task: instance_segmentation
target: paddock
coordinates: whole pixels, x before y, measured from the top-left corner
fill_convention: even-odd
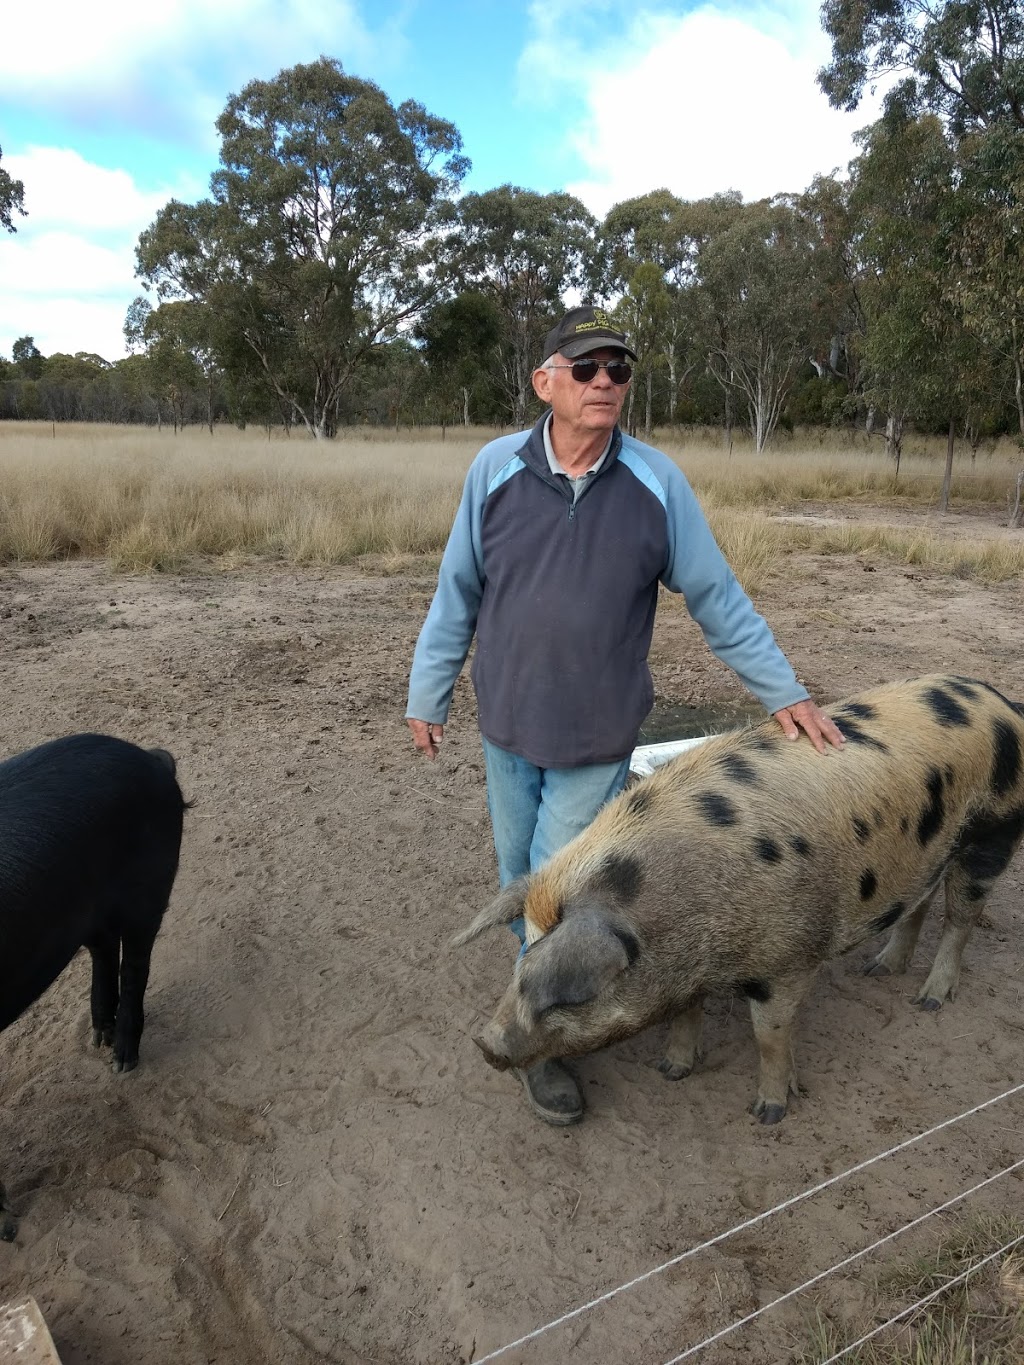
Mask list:
[[[932,1016],[910,1006],[938,937],[931,921],[907,978],[864,979],[862,950],[824,971],[800,1021],[802,1095],[779,1128],[763,1129],[744,1112],[755,1055],[746,1011],[727,999],[711,1002],[703,1067],[675,1086],[652,1069],[661,1039],[647,1034],[578,1063],[590,1112],[576,1129],[547,1129],[532,1116],[514,1079],[486,1068],[468,1035],[502,994],[515,955],[497,940],[450,952],[446,939],[491,897],[495,876],[470,687],[460,680],[441,761],[417,761],[402,720],[408,659],[433,586],[428,570],[388,576],[368,560],[359,568],[199,567],[168,575],[116,576],[96,560],[0,569],[0,754],[67,732],[96,729],[173,751],[189,812],[177,886],[154,952],[140,1069],[117,1077],[89,1044],[87,959],[82,955],[39,1003],[0,1037],[0,1168],[22,1222],[16,1245],[0,1245],[4,1298],[35,1297],[64,1365],[137,1365],[138,1360],[255,1365],[453,1365],[480,1359],[660,1265],[663,1271],[499,1357],[523,1365],[583,1360],[658,1365],[1019,1159],[1023,1096],[1011,1096],[759,1222],[758,1214],[1024,1081],[1020,1012],[1024,865],[1012,864],[968,950],[960,998]],[[755,598],[813,695],[826,701],[891,678],[954,668],[1024,699],[1020,582],[988,583],[850,554],[792,555]],[[931,1243],[928,1223],[706,1348],[700,1360],[773,1364],[811,1349],[814,1312],[871,1316],[875,1267]],[[740,684],[710,656],[678,604],[665,603],[651,659],[661,702],[741,703]],[[1018,1203],[1018,1171],[964,1201],[993,1218]],[[747,1228],[674,1265],[673,1258],[744,1222]]]

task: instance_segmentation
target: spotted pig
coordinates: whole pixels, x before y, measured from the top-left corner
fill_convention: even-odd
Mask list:
[[[665,1018],[673,1020],[660,1070],[672,1080],[688,1076],[700,1055],[702,1000],[711,993],[737,991],[748,999],[760,1058],[759,1084],[752,1111],[764,1124],[779,1122],[796,1085],[791,1041],[794,1017],[820,965],[886,929],[893,934],[866,970],[877,975],[907,970],[932,893],[945,882],[945,919],[935,960],[915,1002],[929,1011],[956,997],[963,951],[990,892],[1024,835],[1024,709],[979,680],[937,675],[877,687],[830,708],[848,743],[821,756],[806,739],[791,744],[774,721],[712,739],[671,762],[609,804],[588,828],[539,871],[508,886],[453,942],[463,944],[486,929],[525,915],[529,945],[493,1018],[475,1040],[492,1066],[527,1068],[549,1058],[584,1053],[627,1037]]]

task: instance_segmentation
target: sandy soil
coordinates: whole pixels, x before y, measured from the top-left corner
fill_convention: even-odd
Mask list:
[[[799,1054],[807,1092],[779,1128],[763,1129],[748,1116],[756,1059],[746,1009],[726,999],[711,1006],[705,1066],[677,1086],[656,1073],[657,1032],[579,1061],[590,1112],[582,1126],[554,1131],[533,1118],[514,1079],[487,1069],[468,1035],[504,990],[512,965],[512,943],[485,939],[456,955],[445,939],[489,898],[496,883],[470,689],[461,681],[443,760],[429,766],[412,752],[401,717],[408,658],[433,585],[430,578],[261,570],[118,579],[96,564],[78,563],[0,573],[0,753],[11,753],[58,734],[94,728],[174,750],[191,811],[176,892],[154,956],[140,1069],[117,1077],[88,1045],[87,960],[81,955],[50,992],[0,1038],[0,1170],[23,1220],[17,1244],[0,1246],[0,1298],[35,1294],[66,1365],[307,1365],[311,1362],[470,1362],[823,1178],[1021,1081],[1022,862],[1010,868],[970,949],[958,1002],[929,1017],[910,1007],[936,936],[933,922],[907,979],[863,979],[864,949],[824,973],[803,1018]],[[1008,1101],[696,1257],[501,1358],[532,1365],[574,1360],[655,1365],[1019,1155],[1020,1102]],[[1024,698],[1024,616],[1020,583],[991,587],[849,558],[797,558],[758,601],[811,691],[825,701],[887,679],[951,667]],[[666,601],[652,659],[662,701],[738,702],[741,687],[708,653],[684,610]],[[782,1362],[806,1345],[815,1302],[803,1297],[704,1353],[703,1361]],[[855,1271],[816,1300],[833,1309],[863,1303],[869,1278]],[[975,1210],[1019,1207],[1020,1187],[1006,1180],[972,1202]]]

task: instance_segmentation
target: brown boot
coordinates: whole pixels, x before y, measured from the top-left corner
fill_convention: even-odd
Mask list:
[[[529,1103],[535,1112],[546,1122],[555,1126],[567,1126],[580,1121],[584,1112],[583,1097],[577,1082],[563,1062],[557,1059],[549,1059],[525,1071],[520,1070],[518,1074],[524,1085]]]

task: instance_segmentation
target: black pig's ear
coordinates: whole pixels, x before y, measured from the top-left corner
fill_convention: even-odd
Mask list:
[[[506,886],[493,901],[478,914],[467,928],[461,931],[450,939],[450,947],[461,947],[488,929],[508,924],[523,914],[529,881],[529,876],[524,876]]]
[[[595,998],[637,959],[639,947],[634,935],[612,921],[601,911],[583,909],[567,914],[559,925],[530,948],[519,969],[521,994],[535,1020],[551,1008],[579,1005]]]

